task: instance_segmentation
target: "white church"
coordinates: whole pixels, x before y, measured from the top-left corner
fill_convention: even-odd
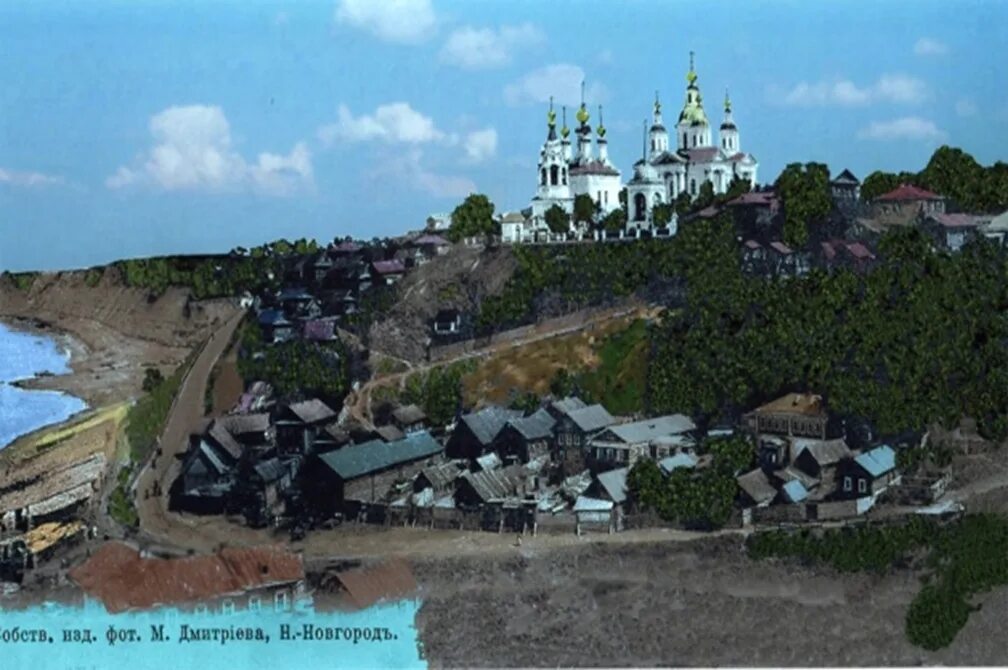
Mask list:
[[[717,145],[713,143],[711,128],[704,108],[691,51],[685,101],[674,129],[675,148],[670,150],[670,135],[663,122],[660,103],[656,95],[652,124],[648,132],[643,157],[634,164],[632,178],[624,185],[620,172],[608,157],[608,143],[599,107],[599,123],[595,131],[594,149],[588,111],[583,100],[577,112],[577,148],[573,154],[565,117],[558,136],[556,128],[556,115],[551,104],[547,115],[548,136],[541,150],[537,168],[538,186],[530,207],[522,216],[510,215],[501,220],[503,241],[508,242],[528,242],[549,234],[544,214],[555,205],[572,214],[575,196],[585,194],[592,198],[598,214],[604,216],[621,206],[619,195],[625,185],[627,201],[626,233],[637,235],[641,231],[653,229],[652,218],[655,205],[672,202],[683,192],[695,198],[704,182],[711,182],[715,194],[725,193],[734,178],[747,179],[752,186],[756,186],[758,163],[753,156],[741,150],[739,131],[733,119],[730,99],[725,95],[724,117],[719,129]],[[675,234],[676,221],[672,220],[664,234]],[[582,234],[586,231],[572,225],[572,232]]]

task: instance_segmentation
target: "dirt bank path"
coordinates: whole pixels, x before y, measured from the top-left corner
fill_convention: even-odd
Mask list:
[[[171,409],[160,439],[162,454],[145,465],[138,479],[136,505],[141,527],[144,533],[154,538],[165,538],[171,544],[178,540],[177,533],[178,526],[167,509],[167,492],[180,471],[181,463],[179,457],[187,450],[189,434],[202,431],[204,402],[209,375],[215,364],[227,348],[233,334],[245,315],[244,311],[239,311],[230,318],[206,341],[183,381]],[[165,495],[144,498],[144,492],[152,489],[156,481]],[[186,546],[185,542],[177,542],[181,546]]]

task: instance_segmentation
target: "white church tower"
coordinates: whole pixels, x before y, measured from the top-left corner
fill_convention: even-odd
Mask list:
[[[690,67],[687,77],[688,84],[684,106],[680,114],[677,126],[677,140],[679,150],[685,150],[711,147],[711,132],[709,123],[702,105],[702,98],[697,81],[697,76],[694,65],[694,53],[690,51]]]
[[[732,117],[731,102],[726,89],[724,105],[724,119],[720,127],[719,136],[722,150],[730,156],[740,151],[739,132]]]
[[[649,153],[646,157],[652,160],[668,150],[668,133],[663,123],[661,112],[661,106],[657,92],[656,90],[653,114],[653,121],[649,133]]]
[[[544,219],[545,213],[556,204],[569,213],[573,208],[573,194],[569,183],[568,164],[565,154],[564,144],[558,137],[556,129],[556,116],[551,99],[547,116],[548,134],[541,150],[538,165],[538,184],[536,194],[532,201],[532,220]]]

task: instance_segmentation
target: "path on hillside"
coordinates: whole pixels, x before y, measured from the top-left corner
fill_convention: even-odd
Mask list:
[[[651,318],[655,313],[655,306],[641,305],[634,308],[623,309],[589,318],[575,325],[537,333],[526,337],[506,342],[501,342],[446,358],[414,365],[408,370],[371,379],[349,394],[344,404],[349,416],[368,428],[374,428],[372,408],[372,392],[378,388],[396,386],[404,389],[405,381],[411,374],[427,372],[432,369],[471,359],[477,359],[532,344],[539,341],[572,334],[580,331],[592,325],[618,318],[624,318],[634,314]]]
[[[205,342],[181,384],[168,416],[160,438],[161,455],[154,457],[144,465],[136,485],[136,506],[142,533],[155,538],[160,537],[171,538],[178,526],[167,509],[169,488],[182,469],[180,457],[188,448],[190,434],[201,432],[204,426],[204,402],[209,377],[213,368],[228,347],[232,336],[245,315],[245,311],[241,310],[216,329]],[[152,490],[155,482],[159,484],[163,495],[145,497],[145,492]]]

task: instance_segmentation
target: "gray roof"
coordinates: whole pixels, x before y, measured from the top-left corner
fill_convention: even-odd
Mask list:
[[[796,451],[795,458],[807,451],[820,467],[834,464],[853,454],[843,439],[825,440],[809,440],[795,439],[792,443]]]
[[[455,481],[459,476],[461,471],[457,464],[449,462],[421,469],[421,473],[434,488],[443,488]]]
[[[600,485],[605,491],[614,503],[619,504],[625,502],[627,495],[626,482],[629,469],[624,467],[598,474],[596,478]]]
[[[500,457],[496,452],[490,452],[474,459],[479,467],[484,470],[494,469],[500,467],[502,464]]]
[[[270,427],[270,417],[269,413],[263,412],[251,414],[238,414],[228,415],[221,417],[216,421],[222,424],[227,431],[233,435],[240,435],[249,433],[266,432]]]
[[[218,455],[213,446],[201,440],[198,447],[199,452],[214,469],[218,475],[224,475],[230,470],[223,462]]]
[[[593,405],[574,410],[568,413],[569,418],[573,421],[578,428],[584,432],[592,432],[613,425],[616,421],[601,404],[594,404]]]
[[[698,462],[696,458],[687,454],[682,453],[664,458],[659,461],[659,466],[662,471],[667,474],[678,468],[695,468]]]
[[[760,469],[756,469],[748,473],[738,476],[736,479],[738,486],[758,504],[768,502],[776,496],[777,492],[764,472]]]
[[[659,437],[678,434],[694,430],[696,426],[689,417],[679,414],[673,414],[631,423],[610,426],[607,432],[611,433],[624,443],[633,444],[650,441]]]
[[[207,432],[209,439],[218,446],[232,458],[237,461],[240,458],[243,448],[220,421],[214,421]]]
[[[550,406],[560,413],[566,415],[576,410],[582,409],[588,406],[577,396],[568,396],[568,397],[552,402]]]
[[[519,411],[507,409],[496,406],[490,406],[474,413],[466,414],[461,416],[461,421],[466,424],[478,441],[484,446],[489,446],[509,420],[520,418],[523,414]]]
[[[796,480],[801,482],[806,489],[810,489],[819,484],[820,481],[796,467],[790,466],[773,472],[774,476],[785,483]]]
[[[415,404],[398,407],[393,413],[393,418],[402,425],[407,425],[426,420],[427,416],[421,408]]]
[[[375,431],[381,438],[387,442],[392,442],[404,438],[404,433],[397,427],[393,425],[376,426]]]
[[[276,457],[257,463],[254,467],[255,471],[264,482],[269,483],[278,480],[286,474],[287,470],[286,466]]]
[[[378,440],[372,440],[361,444],[348,446],[319,456],[320,460],[335,473],[345,480],[352,479],[388,468],[400,464],[422,459],[443,451],[443,447],[425,430],[411,434],[396,442],[388,443]]]
[[[290,404],[289,408],[298,418],[306,423],[316,423],[333,419],[337,417],[337,413],[319,399],[312,399]]]
[[[514,495],[527,476],[525,468],[519,465],[513,465],[501,469],[485,470],[475,473],[467,471],[460,476],[469,483],[479,498],[485,502],[491,500],[504,498]]]
[[[527,440],[533,440],[545,438],[551,435],[556,422],[554,418],[544,409],[540,409],[528,417],[513,419],[507,423],[512,427]]]

